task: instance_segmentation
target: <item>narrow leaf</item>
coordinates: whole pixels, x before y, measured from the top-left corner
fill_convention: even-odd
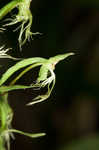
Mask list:
[[[45,61],[46,61],[46,59],[38,57],[33,57],[35,58],[31,58],[25,59],[21,61],[20,61],[13,66],[8,69],[2,76],[0,81],[0,85],[1,85],[13,74],[20,69],[27,66],[32,64],[35,63],[39,62],[42,63]]]

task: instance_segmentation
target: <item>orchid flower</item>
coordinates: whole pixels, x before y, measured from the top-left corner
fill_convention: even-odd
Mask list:
[[[34,97],[33,101],[26,105],[31,105],[36,103],[41,102],[45,100],[50,97],[50,95],[54,87],[56,78],[54,71],[56,64],[61,61],[65,59],[69,56],[74,55],[74,53],[70,52],[72,53],[60,54],[62,55],[57,55],[48,59],[37,57],[25,59],[20,61],[16,64],[7,70],[6,73],[4,73],[0,81],[0,85],[2,89],[2,86],[1,85],[5,83],[8,78],[14,73],[20,69],[26,67],[17,77],[13,79],[9,86],[10,87],[5,89],[7,90],[9,90],[11,87],[13,91],[15,87],[15,89],[18,88],[15,84],[25,73],[34,68],[40,66],[40,68],[37,79],[35,85],[34,83],[30,85],[30,88],[35,88],[39,89],[42,88],[47,87],[47,92],[43,95],[38,95],[35,99]],[[19,88],[25,88],[23,87],[25,86],[21,87]],[[5,88],[3,88],[4,91]]]
[[[40,34],[38,32],[34,33],[31,32],[32,21],[33,19],[30,9],[30,6],[31,0],[13,0],[10,2],[2,8],[1,7],[0,14],[0,20],[9,13],[12,9],[17,8],[18,10],[18,14],[15,15],[10,18],[6,19],[6,21],[10,21],[10,22],[2,26],[8,26],[13,25],[19,23],[20,23],[22,24],[13,31],[15,31],[20,28],[21,28],[20,31],[19,38],[18,38],[20,49],[21,47],[21,46],[25,44],[26,41],[30,39],[31,36],[32,38],[32,35]]]

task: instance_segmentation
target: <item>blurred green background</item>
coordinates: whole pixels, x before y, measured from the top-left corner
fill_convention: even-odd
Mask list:
[[[22,130],[30,132],[45,132],[48,134],[46,136],[41,138],[35,139],[30,139],[24,136],[16,135],[16,140],[11,142],[11,146],[12,150],[33,150],[31,149],[40,150],[98,150],[99,148],[99,82],[99,1],[90,0],[79,0],[81,1],[73,0],[32,0],[31,6],[31,10],[34,15],[32,29],[33,33],[39,31],[42,35],[34,37],[34,39],[24,45],[22,51],[19,50],[18,44],[17,40],[19,32],[12,32],[17,26],[8,27],[6,31],[0,35],[0,46],[6,43],[6,47],[11,47],[14,49],[11,53],[13,56],[26,58],[31,57],[45,57],[47,58],[54,55],[69,52],[75,52],[75,56],[70,57],[66,60],[58,64],[55,71],[56,75],[56,84],[50,98],[44,102],[35,105],[30,107],[26,107],[25,104],[33,99],[33,97],[40,91],[27,90],[23,91],[11,92],[9,96],[9,101],[14,111],[13,127]],[[28,84],[32,81],[36,79],[37,73],[36,69],[23,76],[18,83],[23,84]],[[0,71],[3,72],[14,63],[16,63],[11,60],[0,60],[4,67]],[[11,17],[11,15],[17,12],[16,8],[6,17]],[[0,7],[7,3],[7,0],[1,0],[1,4]],[[5,24],[2,20],[0,24]]]

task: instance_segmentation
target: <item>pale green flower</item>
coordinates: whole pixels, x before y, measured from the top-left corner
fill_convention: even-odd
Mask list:
[[[18,30],[20,28],[20,31],[19,38],[18,38],[20,49],[22,45],[25,44],[25,43],[28,39],[29,41],[33,34],[34,35],[39,34],[38,32],[34,33],[31,32],[31,28],[33,19],[32,14],[30,10],[30,6],[31,0],[13,0],[6,5],[0,10],[0,19],[1,19],[13,9],[16,8],[18,9],[18,13],[13,16],[11,17],[13,18],[8,18],[4,21],[9,21],[11,22],[7,23],[4,25],[2,26],[8,26],[13,25],[19,23],[21,23],[21,25],[19,25],[19,27],[17,27],[14,31]]]

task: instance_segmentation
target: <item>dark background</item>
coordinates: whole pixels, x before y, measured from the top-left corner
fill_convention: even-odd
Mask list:
[[[79,1],[75,0],[32,0],[31,7],[32,14],[34,15],[32,28],[32,32],[39,32],[44,34],[36,36],[32,41],[28,42],[22,47],[22,51],[19,50],[18,41],[17,42],[19,32],[13,32],[13,31],[17,25],[8,28],[4,33],[0,35],[0,46],[6,43],[6,47],[12,47],[13,51],[9,53],[16,57],[21,57],[25,58],[32,57],[43,57],[47,58],[54,55],[58,54],[62,54],[68,52],[75,52],[75,56],[70,57],[57,65],[55,70],[56,76],[56,84],[54,89],[49,99],[44,102],[34,105],[35,106],[26,107],[25,104],[33,99],[33,97],[36,93],[32,90],[20,90],[16,92],[11,92],[9,95],[9,102],[12,107],[14,112],[13,127],[27,132],[32,132],[36,133],[41,132],[46,132],[47,135],[44,137],[36,139],[32,139],[19,135],[15,135],[16,139],[15,141],[11,141],[11,148],[14,150],[33,150],[31,149],[40,150],[56,150],[60,149],[69,150],[97,150],[99,146],[99,139],[98,135],[99,129],[99,5],[98,1],[88,0],[87,1],[81,0]],[[36,79],[37,73],[38,70],[33,70],[25,75],[23,78],[18,81],[18,84],[29,84]],[[4,67],[1,73],[5,71],[9,67],[16,63],[11,60],[0,60]],[[7,3],[7,1],[2,0],[0,7]],[[15,10],[6,17],[12,17],[10,16],[17,11]],[[1,24],[5,23],[2,20]]]

